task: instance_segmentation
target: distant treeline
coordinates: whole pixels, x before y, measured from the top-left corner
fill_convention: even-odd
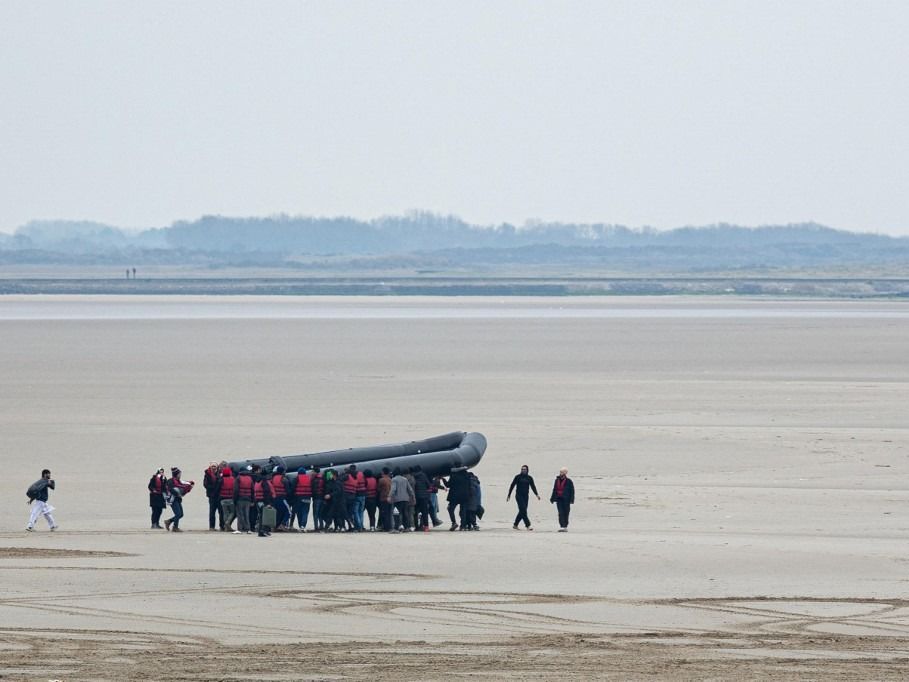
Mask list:
[[[468,224],[456,217],[419,212],[364,221],[341,217],[329,218],[278,216],[263,218],[234,218],[214,216],[136,232],[91,222],[35,221],[22,226],[12,235],[0,234],[0,264],[135,265],[182,265],[206,267],[276,267],[318,271],[322,269],[439,271],[492,270],[503,267],[540,266],[576,267],[585,270],[703,272],[737,270],[819,269],[879,266],[892,268],[909,265],[909,238],[841,231],[811,223],[749,228],[725,224],[660,231],[605,224],[528,223],[519,227],[514,225],[480,226]]]

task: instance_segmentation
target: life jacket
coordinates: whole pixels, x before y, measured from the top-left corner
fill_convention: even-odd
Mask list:
[[[377,494],[377,481],[375,477],[368,477],[365,482],[366,490],[366,497],[370,499],[376,498]]]
[[[356,494],[361,496],[366,494],[367,488],[365,475],[363,471],[358,471],[356,475]]]
[[[311,484],[313,497],[321,497],[324,492],[324,476],[320,473],[315,473],[311,475]]]
[[[225,499],[234,497],[233,496],[234,483],[235,479],[229,471],[222,478],[220,492],[220,498]]]
[[[356,495],[358,486],[357,478],[353,475],[348,472],[345,476],[342,482],[343,490],[345,494],[350,495]]]
[[[158,494],[163,494],[165,491],[165,479],[161,476],[157,475],[152,478],[152,487],[151,492]]]
[[[295,496],[299,498],[310,498],[313,494],[313,490],[312,481],[310,475],[305,473],[303,474],[298,474],[295,487]]]
[[[252,476],[248,474],[240,474],[237,479],[238,483],[238,497],[242,499],[252,499],[254,485]]]
[[[264,486],[267,482],[260,480],[255,482],[253,487],[254,493],[253,497],[256,502],[264,501],[265,497],[265,493]]]
[[[273,475],[273,476],[271,481],[275,497],[286,497],[287,494],[284,483],[284,475],[277,473]]]

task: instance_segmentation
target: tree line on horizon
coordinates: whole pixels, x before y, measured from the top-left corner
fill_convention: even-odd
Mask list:
[[[138,264],[196,265],[211,267],[261,267],[383,269],[459,268],[533,265],[576,266],[591,268],[700,271],[757,268],[840,267],[878,265],[890,266],[909,265],[909,238],[837,230],[813,223],[750,227],[722,224],[661,231],[647,228],[635,229],[620,225],[529,222],[522,225],[476,226],[455,217],[415,211],[403,216],[389,216],[366,221],[345,217],[330,218],[281,216],[240,218],[205,216],[194,221],[178,221],[167,227],[131,231],[104,224],[82,221],[31,221],[11,235],[0,234],[0,263],[57,264],[108,264],[127,262]]]

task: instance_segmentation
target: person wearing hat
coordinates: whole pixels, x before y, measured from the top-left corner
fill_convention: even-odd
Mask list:
[[[148,484],[149,496],[149,503],[151,510],[151,529],[162,529],[160,522],[160,518],[166,506],[165,495],[167,478],[164,474],[165,470],[162,466],[150,479]]]
[[[181,470],[176,467],[171,468],[172,477],[167,482],[167,490],[170,495],[173,514],[171,518],[165,521],[165,529],[175,532],[182,532],[179,526],[179,521],[183,517],[182,498],[191,491],[194,485],[194,481],[184,482],[181,478]]]
[[[560,529],[559,532],[567,532],[569,521],[570,508],[575,499],[575,492],[572,480],[567,477],[568,469],[563,467],[555,480],[550,502],[557,505]]]

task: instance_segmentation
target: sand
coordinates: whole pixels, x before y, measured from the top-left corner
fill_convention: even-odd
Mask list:
[[[909,662],[909,495],[907,431],[909,308],[905,302],[781,301],[707,298],[525,299],[3,297],[0,301],[0,462],[0,674],[5,679],[185,679],[208,680],[548,678],[903,678]],[[201,473],[208,462],[410,440],[453,430],[481,430],[490,446],[479,468],[487,513],[479,533],[276,535],[268,540],[208,531]],[[178,465],[200,485],[186,500],[185,534],[148,530],[146,482],[157,467]],[[25,534],[25,489],[47,466],[59,484],[51,498],[61,529]],[[515,507],[504,500],[511,477],[527,463],[544,499],[530,502],[534,532],[511,530]],[[557,533],[556,513],[547,500],[556,471],[567,465],[579,493],[568,534]]]

